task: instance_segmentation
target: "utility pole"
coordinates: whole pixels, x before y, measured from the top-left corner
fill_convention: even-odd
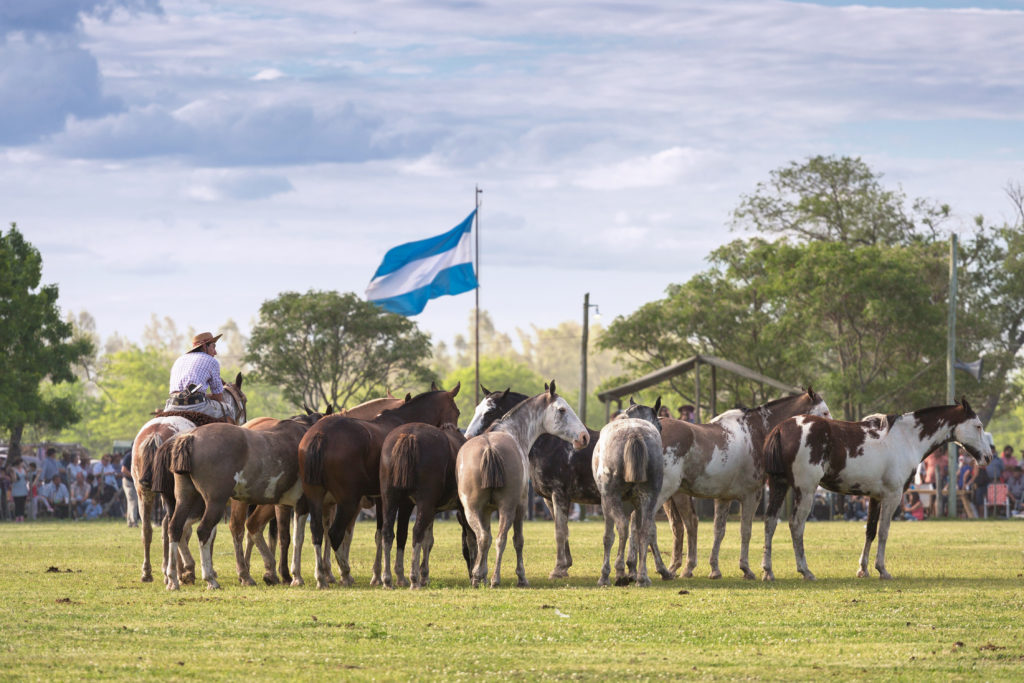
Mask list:
[[[950,262],[947,361],[947,404],[953,404],[955,400],[955,358],[957,291],[957,237],[955,233],[950,235]],[[949,443],[947,447],[948,458],[947,477],[948,484],[947,517],[955,520],[957,507],[957,473],[958,469],[957,452],[957,447],[955,443]],[[937,487],[940,482],[935,482]]]
[[[589,303],[589,292],[584,294],[580,366],[581,370],[580,391],[578,417],[586,425],[587,395],[588,388],[587,383],[589,336],[589,308],[595,308],[599,318],[600,315],[598,305]]]

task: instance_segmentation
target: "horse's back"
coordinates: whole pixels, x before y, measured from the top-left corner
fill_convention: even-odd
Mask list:
[[[524,463],[525,458],[515,438],[503,432],[488,432],[470,439],[460,448],[457,457],[456,471],[460,496],[465,492],[476,493],[489,490],[500,489],[517,493],[524,489],[528,477]]]

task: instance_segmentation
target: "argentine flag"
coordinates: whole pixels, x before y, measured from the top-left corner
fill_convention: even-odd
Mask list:
[[[407,316],[421,313],[429,299],[466,292],[478,286],[472,263],[472,230],[476,209],[462,223],[442,235],[400,245],[389,250],[366,290],[366,298],[391,312]]]

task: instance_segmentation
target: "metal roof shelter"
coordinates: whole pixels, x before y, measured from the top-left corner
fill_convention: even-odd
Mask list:
[[[712,356],[696,355],[684,361],[659,369],[641,377],[598,394],[598,399],[605,403],[605,416],[607,421],[610,414],[610,403],[615,400],[620,408],[623,397],[662,382],[674,376],[699,369],[702,363],[711,366],[711,397],[710,402],[712,417],[717,414],[717,369],[719,368],[753,381],[769,385],[791,394],[803,393],[803,389],[763,375],[737,363]],[[700,375],[698,370],[695,374],[696,415],[697,421],[701,421],[700,409],[701,395]]]

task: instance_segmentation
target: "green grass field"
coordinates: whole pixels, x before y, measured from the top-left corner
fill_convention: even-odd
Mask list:
[[[806,537],[809,563],[820,580],[807,584],[796,574],[786,525],[776,533],[775,584],[743,581],[738,573],[738,524],[730,523],[722,555],[723,579],[657,580],[651,588],[597,588],[603,523],[595,520],[570,525],[575,564],[571,580],[549,581],[554,546],[551,522],[526,524],[527,589],[514,589],[514,554],[509,540],[502,589],[470,589],[459,550],[456,523],[437,523],[431,587],[423,591],[371,589],[372,526],[360,522],[353,548],[356,587],[316,590],[307,541],[303,587],[238,587],[228,531],[222,524],[214,561],[224,589],[210,592],[202,583],[169,593],[161,583],[140,583],[141,548],[138,531],[116,522],[0,524],[0,588],[3,634],[0,649],[0,679],[370,679],[569,678],[949,679],[1020,680],[1024,673],[1024,523],[1018,521],[893,523],[887,562],[895,582],[853,578],[863,538],[863,523],[810,523]],[[701,523],[698,574],[706,577],[711,524]],[[752,560],[759,565],[762,531],[756,524]],[[664,523],[658,528],[663,548],[669,539]]]

